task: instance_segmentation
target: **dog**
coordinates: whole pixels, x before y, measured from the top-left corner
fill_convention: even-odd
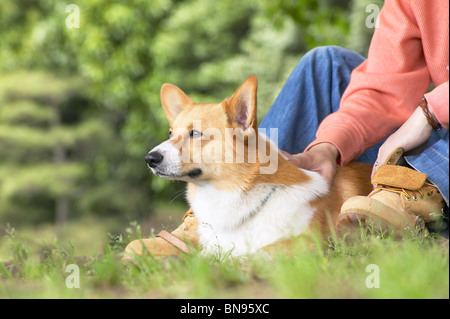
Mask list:
[[[296,167],[284,158],[272,142],[257,128],[257,77],[249,76],[231,97],[219,103],[208,103],[196,104],[179,87],[165,83],[161,89],[161,103],[170,126],[169,139],[151,150],[145,159],[150,170],[157,176],[172,180],[187,181],[187,199],[198,221],[199,243],[205,253],[227,252],[234,256],[252,254],[261,249],[279,249],[287,247],[298,236],[310,234],[314,231],[325,236],[332,230],[343,203],[350,197],[369,194],[372,189],[370,182],[371,164],[351,162],[348,166],[338,167],[333,183],[329,185],[320,174]]]

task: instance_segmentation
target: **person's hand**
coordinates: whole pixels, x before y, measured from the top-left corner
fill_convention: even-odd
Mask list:
[[[330,186],[336,172],[336,166],[337,168],[336,159],[338,158],[339,152],[337,148],[333,144],[327,143],[321,143],[312,147],[307,151],[302,153],[294,154],[290,154],[284,151],[280,151],[285,157],[288,161],[300,168],[302,168],[320,173],[324,177]]]
[[[387,159],[394,149],[401,147],[403,148],[405,153],[409,151],[409,154],[418,153],[422,151],[432,132],[432,128],[428,123],[427,119],[423,113],[421,108],[419,106],[404,124],[382,144],[379,150],[377,159],[372,170],[372,177],[378,169]]]

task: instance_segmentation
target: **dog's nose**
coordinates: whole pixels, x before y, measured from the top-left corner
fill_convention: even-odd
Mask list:
[[[149,152],[145,157],[145,161],[150,167],[154,168],[159,165],[162,161],[164,157],[158,152]]]

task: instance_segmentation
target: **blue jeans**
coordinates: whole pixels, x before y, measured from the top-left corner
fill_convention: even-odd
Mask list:
[[[356,53],[340,47],[332,46],[316,48],[304,55],[289,77],[276,100],[261,123],[259,128],[265,128],[270,138],[270,128],[278,128],[278,141],[274,141],[279,148],[293,154],[303,152],[306,147],[315,139],[315,135],[319,125],[326,116],[338,110],[341,98],[350,80],[351,71],[364,61],[363,57]],[[438,187],[448,206],[449,190],[449,132],[443,129],[437,132],[433,131],[426,149],[421,154],[406,157],[407,162],[415,169],[428,175],[429,180]],[[367,162],[373,164],[377,157],[378,150],[384,141],[380,141],[377,145],[373,146],[354,161]]]

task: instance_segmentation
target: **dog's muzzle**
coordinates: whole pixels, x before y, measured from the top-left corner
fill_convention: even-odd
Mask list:
[[[145,161],[150,169],[151,169],[152,173],[160,177],[172,179],[185,180],[186,178],[195,179],[199,178],[203,173],[200,168],[194,168],[187,172],[182,172],[180,169],[181,167],[178,156],[177,158],[178,153],[172,155],[169,148],[169,152],[162,147],[159,148],[151,150],[145,157]]]

